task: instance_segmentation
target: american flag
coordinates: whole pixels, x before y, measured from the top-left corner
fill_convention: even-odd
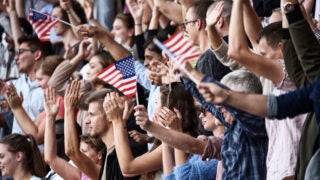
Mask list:
[[[122,92],[128,97],[133,97],[136,93],[136,79],[134,63],[134,57],[132,56],[128,56],[130,57],[125,58],[110,65],[103,70],[98,74],[98,78],[102,79],[103,80],[109,84],[113,86]]]
[[[184,36],[183,32],[177,32],[167,40],[163,42],[164,46],[175,56],[177,61],[181,64],[182,64],[187,61],[193,60],[199,58],[200,54],[199,50],[193,44],[188,38]]]
[[[39,12],[33,11],[35,10],[30,10],[28,18],[39,39],[42,41],[50,41],[50,30],[58,21],[56,20],[52,17],[48,15]]]

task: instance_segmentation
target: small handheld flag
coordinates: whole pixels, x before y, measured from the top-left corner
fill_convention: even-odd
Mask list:
[[[53,18],[52,17],[42,13],[38,12],[34,10],[30,10],[28,18],[39,39],[42,41],[50,41],[50,30],[58,21]]]
[[[134,58],[131,54],[131,56],[125,58],[110,65],[103,70],[98,74],[98,78],[102,79],[103,80],[109,84],[113,86],[122,92],[128,97],[132,97],[137,94],[136,93],[136,77],[134,63]]]

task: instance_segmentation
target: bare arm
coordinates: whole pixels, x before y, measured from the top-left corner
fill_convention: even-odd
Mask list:
[[[199,91],[207,102],[209,102],[217,104],[226,104],[236,108],[247,112],[255,115],[265,117],[267,114],[267,103],[268,97],[264,95],[242,93],[224,89],[214,83],[200,83],[198,86]]]
[[[246,33],[254,49],[257,49],[257,44],[256,39],[258,34],[262,29],[262,25],[259,18],[253,8],[249,0],[244,0],[243,7],[243,16],[244,28]]]
[[[78,27],[78,31],[82,36],[87,37],[93,37],[97,39],[108,49],[112,56],[116,61],[119,60],[120,60],[131,55],[132,54],[121,45],[114,41],[113,37],[108,32],[108,31],[99,27],[95,27],[87,25],[81,25],[79,26]]]
[[[65,146],[65,151],[67,155],[75,164],[80,170],[88,176],[93,179],[98,179],[100,170],[100,166],[96,164],[84,154],[80,151],[79,142],[79,140],[76,129],[76,122],[74,118],[74,110],[77,106],[79,97],[79,93],[80,85],[79,81],[72,81],[72,82],[67,88],[65,96],[65,122],[64,126],[65,126],[64,130]]]
[[[18,50],[19,46],[18,40],[22,35],[22,33],[18,17],[18,13],[16,7],[20,3],[15,3],[15,0],[10,0],[8,5],[7,10],[9,13],[11,27],[13,35],[14,45],[16,51]],[[24,15],[24,10],[23,13]]]
[[[44,134],[45,122],[41,121],[43,113],[40,113],[36,118],[35,122],[33,122],[31,118],[28,115],[22,105],[23,99],[22,94],[21,92],[19,97],[16,90],[13,84],[10,84],[8,88],[7,97],[7,101],[18,123],[21,128],[25,133],[33,135],[37,143],[38,144],[42,144],[44,139]],[[38,126],[34,123],[39,120],[40,122]]]
[[[173,169],[175,165],[174,156],[174,149],[169,146],[168,144],[164,143],[162,143],[162,153],[163,175],[167,175],[173,172]]]
[[[18,17],[25,18],[26,18],[25,10],[23,9],[25,9],[24,4],[24,0],[16,0],[16,6]]]
[[[115,142],[115,146],[120,167],[123,174],[128,177],[131,177],[136,175],[145,173],[160,169],[162,166],[162,159],[161,161],[162,153],[161,146],[150,152],[144,154],[138,157],[134,158],[130,149],[126,126],[123,120],[123,106],[119,101],[119,97],[115,93],[111,93],[106,96],[103,106],[108,118],[112,123],[114,135],[117,139]]]
[[[284,76],[281,63],[278,61],[269,59],[262,56],[254,53],[249,49],[245,34],[243,22],[243,6],[241,0],[235,0],[233,4],[231,19],[230,26],[229,37],[230,41],[229,42],[229,49],[228,54],[230,57],[238,62],[249,70],[266,78],[272,80],[275,84],[279,84],[283,80]]]
[[[45,128],[46,128],[44,140],[44,159],[47,164],[58,174],[63,178],[66,179],[80,179],[80,170],[73,166],[63,159],[57,156],[57,149],[55,129],[55,118],[59,108],[59,101],[56,100],[56,96],[54,91],[52,90],[54,89],[49,88],[44,91],[45,101],[46,123]]]
[[[162,14],[168,18],[170,20],[174,21],[179,24],[181,24],[183,23],[182,10],[182,6],[172,1],[166,0],[155,0],[155,6],[157,6]]]
[[[203,151],[205,147],[205,142],[198,139],[190,136],[181,132],[180,132],[170,129],[165,128],[153,122],[148,120],[148,118],[147,113],[145,109],[142,105],[139,105],[135,107],[136,112],[135,113],[137,123],[141,128],[146,130],[154,135],[158,139],[172,147],[183,150],[185,152],[202,155]],[[176,138],[171,138],[174,137]]]

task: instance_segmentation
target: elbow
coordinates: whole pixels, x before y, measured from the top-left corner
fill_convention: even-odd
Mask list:
[[[65,147],[65,154],[70,158],[74,157],[76,153],[74,149],[73,148],[69,148]]]
[[[243,49],[240,47],[236,48],[232,47],[229,47],[227,54],[228,54],[228,57],[234,60],[238,60],[242,58],[244,53],[244,49]]]

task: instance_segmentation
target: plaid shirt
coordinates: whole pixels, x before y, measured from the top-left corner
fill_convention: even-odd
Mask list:
[[[313,31],[314,34],[319,43],[320,43],[320,30],[318,28],[314,28]]]
[[[236,121],[231,125],[226,122],[221,111],[217,110],[214,104],[207,103],[198,91],[195,84],[188,79],[182,78],[182,81],[185,85],[185,87],[193,96],[197,98],[204,108],[208,110],[227,127],[222,144],[221,152],[222,162],[224,168],[223,179],[233,179],[231,180],[244,179],[261,180],[266,179],[266,159],[268,147],[268,140],[265,125],[265,119],[262,117],[258,117],[226,106],[226,109],[232,114]],[[207,75],[202,81],[205,82],[214,82],[226,88],[226,87]]]

